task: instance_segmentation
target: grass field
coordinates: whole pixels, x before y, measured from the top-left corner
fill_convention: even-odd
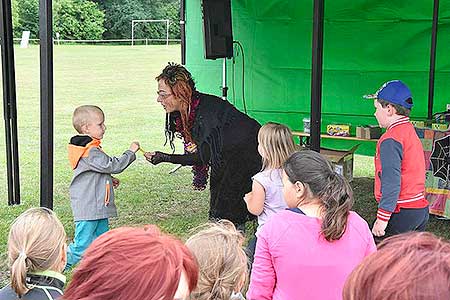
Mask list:
[[[54,89],[55,93],[54,134],[55,144],[54,167],[54,208],[65,226],[69,239],[73,238],[74,227],[69,203],[68,188],[72,173],[69,166],[66,153],[67,144],[74,131],[71,124],[71,113],[76,106],[83,104],[96,104],[104,109],[107,129],[102,145],[109,155],[118,155],[128,148],[131,141],[138,140],[146,151],[157,150],[170,150],[164,147],[164,111],[156,101],[156,83],[154,79],[168,61],[180,61],[180,49],[178,45],[168,46],[135,47],[123,46],[55,46],[54,51]],[[116,193],[119,217],[111,220],[111,227],[156,223],[166,231],[182,237],[186,236],[190,229],[206,221],[208,206],[208,191],[198,192],[192,190],[190,168],[183,168],[172,176],[167,172],[174,166],[161,164],[156,167],[148,163],[139,154],[137,161],[118,177],[122,182]],[[39,50],[37,46],[26,49],[16,49],[16,73],[18,104],[21,192],[21,206],[7,207],[7,193],[4,122],[0,126],[0,286],[5,285],[7,278],[6,244],[9,227],[14,218],[27,208],[39,205],[39,161],[40,157],[39,75]],[[371,223],[375,210],[372,189],[373,184],[372,173],[373,167],[372,158],[357,155],[355,163],[355,179],[353,185],[357,202],[354,208]],[[437,234],[450,238],[448,222],[432,219],[429,229]]]

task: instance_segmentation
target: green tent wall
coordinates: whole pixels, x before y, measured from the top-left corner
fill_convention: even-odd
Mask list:
[[[412,89],[414,104],[411,119],[425,119],[427,115],[429,74],[433,1],[427,0],[406,1],[340,0],[325,2],[322,105],[322,133],[330,123],[351,124],[353,136],[357,125],[375,124],[373,101],[362,100],[362,95],[375,92],[383,82],[393,79],[401,79]],[[302,119],[310,114],[311,88],[312,26],[313,0],[232,0],[232,23],[234,39],[243,45],[245,57],[245,97],[248,113],[262,123],[273,121],[285,123],[295,130],[303,130]],[[222,60],[204,60],[201,5],[201,0],[186,0],[186,65],[196,79],[198,90],[221,96],[222,70]],[[443,111],[450,100],[450,0],[440,0],[433,113]],[[229,100],[242,110],[242,55],[240,51],[235,59],[227,61]],[[323,140],[321,145],[336,148],[348,148],[356,142]],[[374,154],[374,142],[364,142],[359,153]]]

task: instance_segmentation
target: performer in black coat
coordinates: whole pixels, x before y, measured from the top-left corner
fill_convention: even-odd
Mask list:
[[[201,190],[206,187],[209,167],[210,169],[210,205],[209,218],[214,219],[227,219],[238,225],[244,224],[251,216],[248,212],[243,198],[246,193],[251,191],[251,177],[261,170],[261,158],[257,150],[258,145],[257,137],[260,126],[258,122],[238,110],[227,101],[215,96],[201,93],[196,90],[195,84],[189,71],[179,64],[171,63],[165,67],[161,74],[156,78],[158,82],[158,96],[157,101],[162,104],[167,114],[166,119],[166,139],[174,150],[173,141],[175,136],[183,139],[185,154],[168,154],[157,151],[145,153],[147,160],[156,165],[162,162],[167,162],[184,165],[192,165],[194,174],[193,185],[195,189]]]

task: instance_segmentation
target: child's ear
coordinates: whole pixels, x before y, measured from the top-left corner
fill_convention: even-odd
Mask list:
[[[81,127],[83,133],[87,134],[88,132],[89,134],[89,123],[84,123]]]
[[[61,271],[64,270],[65,267],[67,263],[67,245],[65,242],[62,247],[61,252],[60,261]]]
[[[388,116],[392,116],[396,114],[397,112],[394,106],[390,104],[387,105],[388,111],[387,109]]]
[[[296,192],[297,199],[301,199],[305,197],[306,193],[307,192],[306,187],[302,182],[298,181],[297,180],[294,184],[295,188],[295,192]]]

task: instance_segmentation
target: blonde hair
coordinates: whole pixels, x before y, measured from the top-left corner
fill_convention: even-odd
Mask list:
[[[240,283],[244,284],[246,280],[248,271],[247,258],[243,248],[244,237],[235,227],[230,221],[224,220],[217,223],[209,223],[202,226],[202,229],[188,239],[186,244],[198,261],[200,274],[196,289],[191,294],[191,299],[202,300],[210,300],[214,299],[221,300],[230,299],[233,292],[239,292],[240,287]]]
[[[13,223],[9,232],[8,243],[8,256],[10,265],[11,279],[11,286],[18,296],[22,296],[28,292],[30,288],[26,285],[26,278],[27,272],[37,272],[47,270],[55,266],[61,256],[66,240],[66,234],[63,226],[53,211],[46,208],[30,208],[20,215]]]
[[[269,169],[274,169],[281,168],[283,164],[291,154],[295,152],[295,147],[291,130],[287,126],[273,122],[269,122],[261,127],[258,134],[258,142],[264,153],[264,157],[262,159],[262,170]]]
[[[87,124],[91,121],[93,112],[94,113],[98,113],[102,115],[104,118],[104,114],[103,112],[98,106],[92,105],[83,105],[76,108],[73,114],[72,121],[73,126],[76,130],[78,133],[82,134],[84,133],[83,126]]]

